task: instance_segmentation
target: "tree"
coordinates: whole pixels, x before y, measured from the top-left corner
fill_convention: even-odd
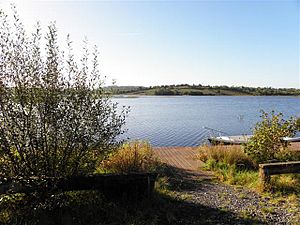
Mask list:
[[[13,8],[13,20],[10,24],[8,15],[0,11],[0,100],[0,175],[5,176],[19,176],[23,177],[36,176],[66,176],[92,172],[98,160],[106,153],[112,150],[118,145],[117,136],[124,132],[123,127],[128,110],[127,108],[118,109],[118,105],[112,102],[109,95],[105,93],[102,87],[103,83],[98,67],[98,52],[95,46],[91,59],[86,40],[84,43],[83,54],[78,65],[72,52],[72,42],[67,37],[67,56],[65,57],[57,42],[57,30],[54,23],[50,24],[46,36],[46,51],[42,52],[40,41],[42,37],[39,23],[34,33],[28,36],[22,24],[14,7]]]
[[[299,119],[297,120],[294,118],[287,119],[287,120],[283,118],[283,114],[281,113],[276,114],[273,110],[271,113],[262,112],[261,116],[262,120],[261,122],[257,123],[252,137],[245,147],[245,152],[249,155],[258,163],[260,163],[275,160],[285,160],[285,158],[288,158],[288,151],[286,151],[289,143],[283,140],[284,137],[293,137],[299,129],[299,125],[297,125]]]

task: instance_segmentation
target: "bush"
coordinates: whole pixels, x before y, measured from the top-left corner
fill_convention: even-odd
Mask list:
[[[124,143],[117,151],[112,153],[107,159],[103,161],[98,169],[98,172],[105,171],[103,172],[120,173],[150,172],[155,171],[159,164],[157,158],[154,156],[153,151],[149,143],[145,142],[136,141],[128,143]]]
[[[285,120],[282,113],[276,114],[273,110],[270,115],[266,112],[262,112],[262,121],[256,124],[253,134],[253,136],[250,140],[245,146],[245,152],[254,160],[258,163],[277,160],[290,160],[289,155],[290,153],[287,148],[290,143],[283,141],[282,137],[293,137],[296,133],[299,128],[297,128],[297,120],[292,118]]]
[[[300,130],[300,118],[297,118],[295,122],[296,126],[299,132]]]
[[[94,171],[98,157],[115,148],[117,143],[116,137],[123,132],[122,128],[128,109],[124,109],[117,114],[117,104],[110,101],[110,97],[106,95],[102,87],[103,81],[100,77],[98,66],[98,52],[95,46],[90,60],[88,46],[85,40],[82,57],[79,65],[75,62],[70,39],[67,37],[67,57],[63,57],[63,52],[57,43],[57,30],[55,24],[50,24],[46,36],[46,47],[40,45],[41,36],[41,29],[38,23],[36,30],[31,36],[27,35],[13,6],[14,15],[11,24],[8,16],[0,10],[0,90],[0,176],[19,176],[23,177],[36,176],[67,176]],[[43,53],[42,49],[47,49]]]
[[[211,146],[205,145],[207,146],[201,146],[199,149],[199,153],[198,155],[199,159],[205,162],[212,160],[216,162],[217,163],[223,163],[227,165],[235,165],[239,167],[248,168],[252,168],[256,167],[256,165],[250,157],[245,154],[241,146],[236,146],[232,145],[228,146],[220,145]]]

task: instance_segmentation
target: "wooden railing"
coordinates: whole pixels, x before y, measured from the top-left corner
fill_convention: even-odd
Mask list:
[[[125,195],[131,197],[151,196],[153,191],[155,182],[157,175],[156,173],[137,173],[135,174],[104,174],[84,176],[77,176],[65,178],[49,178],[51,177],[40,178],[32,177],[28,179],[18,179],[14,178],[6,179],[0,179],[0,194],[15,193],[49,192],[64,191],[87,190],[98,190],[109,196],[116,197]]]
[[[282,174],[296,173],[300,173],[300,161],[294,161],[290,162],[281,162],[273,163],[259,164],[259,173],[262,183],[264,186],[270,182],[270,177],[271,175]]]

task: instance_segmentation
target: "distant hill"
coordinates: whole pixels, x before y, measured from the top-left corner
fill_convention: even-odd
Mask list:
[[[114,86],[106,87],[106,90],[116,95],[120,95],[124,94],[129,95],[180,95],[203,96],[222,96],[220,95],[229,96],[240,96],[244,95],[255,96],[300,96],[300,89],[290,88],[281,88],[261,87],[253,88],[255,87],[233,86],[223,86],[195,85],[182,84],[178,85],[172,85],[152,86],[148,87],[138,86]]]
[[[145,87],[141,86],[109,86],[105,87],[105,90],[110,91],[116,94],[118,93],[122,93],[131,92],[137,91],[145,89]]]

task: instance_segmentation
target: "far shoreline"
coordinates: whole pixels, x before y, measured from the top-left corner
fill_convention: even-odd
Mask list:
[[[295,96],[300,97],[300,89],[296,88],[283,88],[261,87],[230,86],[213,86],[207,85],[205,86],[200,84],[198,85],[180,84],[178,85],[166,85],[145,87],[143,86],[115,86],[105,87],[105,90],[109,93],[116,96],[124,95],[127,96]]]
[[[287,97],[296,98],[300,98],[300,95],[154,95],[136,94],[129,95],[121,94],[117,94],[112,95],[112,98],[119,98],[121,99],[126,98],[130,98],[135,99],[133,98],[148,97]]]

